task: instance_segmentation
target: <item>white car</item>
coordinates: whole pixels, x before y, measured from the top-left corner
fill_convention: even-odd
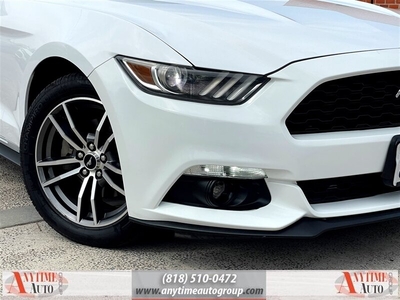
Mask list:
[[[245,0],[153,0],[0,0],[0,68],[0,154],[21,165],[27,190],[41,216],[57,231],[74,241],[100,247],[113,247],[123,244],[143,232],[144,225],[175,230],[262,236],[305,237],[316,236],[327,230],[391,219],[400,217],[400,14],[379,7],[351,0]]]

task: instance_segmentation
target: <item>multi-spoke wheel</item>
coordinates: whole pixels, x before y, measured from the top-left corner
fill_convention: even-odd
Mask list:
[[[26,186],[34,204],[41,215],[52,227],[65,236],[81,243],[97,246],[117,246],[127,240],[133,226],[128,221],[123,181],[117,146],[108,116],[101,102],[87,79],[77,74],[72,74],[61,78],[51,84],[40,93],[28,112],[21,137],[21,159]]]

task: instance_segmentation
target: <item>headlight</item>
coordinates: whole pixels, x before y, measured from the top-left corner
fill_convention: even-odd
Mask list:
[[[141,89],[147,92],[182,100],[215,104],[232,105],[242,103],[247,100],[259,90],[269,79],[264,76],[223,71],[207,70],[201,70],[189,67],[165,64],[120,57],[117,58],[132,77]]]

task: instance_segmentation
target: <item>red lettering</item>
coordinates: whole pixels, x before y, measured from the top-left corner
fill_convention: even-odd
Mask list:
[[[359,272],[361,273],[356,273],[355,271],[354,276],[356,282],[364,281],[363,278],[363,273]]]
[[[26,294],[26,291],[23,283],[22,280],[21,276],[19,272],[13,272],[14,276],[14,280],[9,289],[9,293],[11,293],[11,290],[14,288],[18,287],[19,293],[20,294]],[[17,284],[17,286],[13,286],[15,280]]]
[[[339,293],[342,293],[342,288],[348,288],[348,292],[346,289],[344,293],[345,294],[349,293],[352,294],[356,294],[356,293],[353,282],[351,278],[351,276],[349,272],[343,272],[344,276],[344,280],[343,280],[341,285],[339,289]],[[344,281],[348,282],[347,283],[347,286],[344,286]]]

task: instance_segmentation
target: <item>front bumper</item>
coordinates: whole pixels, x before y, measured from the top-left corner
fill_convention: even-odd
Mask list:
[[[278,231],[248,230],[203,226],[179,223],[160,221],[145,221],[131,218],[132,222],[151,227],[166,229],[184,233],[215,234],[227,236],[232,235],[236,236],[255,237],[298,238],[311,238],[316,237],[327,231],[347,228],[356,226],[372,224],[385,221],[400,219],[400,209],[393,209],[395,210],[382,211],[373,213],[325,219],[307,218],[303,218],[290,226]]]
[[[137,88],[115,59],[110,60],[95,70],[89,77],[105,106],[112,124],[121,160],[129,216],[136,220],[166,222],[239,230],[262,231],[280,231],[304,218],[332,218],[386,211],[400,208],[400,191],[372,197],[324,204],[310,204],[296,181],[341,177],[382,172],[390,142],[393,136],[400,134],[400,128],[302,135],[292,137],[285,125],[285,121],[290,113],[306,95],[322,82],[344,77],[399,69],[399,50],[385,50],[324,57],[294,63],[269,76],[272,80],[249,101],[239,106],[221,106],[173,100],[146,94]],[[230,211],[188,206],[162,201],[168,191],[187,168],[201,164],[213,164],[264,169],[268,177],[266,182],[271,195],[271,203],[259,209],[244,211]]]

